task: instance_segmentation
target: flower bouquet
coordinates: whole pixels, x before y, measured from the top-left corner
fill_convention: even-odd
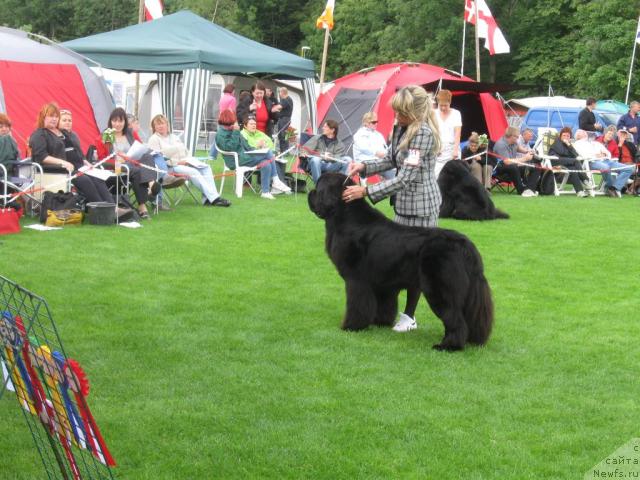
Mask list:
[[[108,128],[103,131],[102,135],[102,139],[103,143],[113,145],[115,142],[115,129],[111,128]]]
[[[487,134],[482,134],[480,135],[479,136],[479,146],[486,146],[488,145],[489,141]]]
[[[292,126],[289,126],[285,131],[285,141],[286,139],[289,143],[293,143],[296,141],[297,137],[297,133],[296,129]]]

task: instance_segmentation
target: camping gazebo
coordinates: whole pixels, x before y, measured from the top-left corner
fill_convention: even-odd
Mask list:
[[[315,107],[313,78],[315,74],[313,61],[258,43],[236,34],[185,10],[153,21],[66,42],[65,46],[92,59],[107,68],[132,72],[157,72],[164,114],[173,122],[173,113],[180,75],[183,79],[182,102],[184,118],[184,142],[191,152],[195,151],[211,73],[243,75],[261,77],[269,75],[279,78],[302,79],[309,106]],[[315,112],[310,112],[310,116],[315,123]]]

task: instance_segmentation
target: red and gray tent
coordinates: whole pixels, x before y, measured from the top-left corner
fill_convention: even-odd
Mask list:
[[[70,110],[73,116],[73,128],[78,135],[84,149],[94,142],[102,129],[106,127],[108,117],[114,106],[112,98],[103,80],[84,63],[83,57],[65,48],[48,41],[41,43],[31,39],[27,33],[9,28],[0,27],[0,112],[6,112],[12,121],[13,135],[18,143],[21,153],[25,153],[29,136],[34,131],[38,112],[44,104],[53,101],[57,103],[60,108]]]
[[[412,84],[423,86],[427,91],[434,92],[440,89],[450,89],[453,94],[452,107],[460,110],[463,123],[461,139],[465,140],[471,132],[486,133],[494,141],[500,139],[508,125],[502,104],[490,92],[502,90],[502,86],[480,83],[437,66],[413,63],[396,63],[383,65],[353,73],[335,80],[333,87],[319,96],[317,104],[319,126],[328,118],[336,119],[340,123],[339,138],[349,147],[352,143],[352,136],[360,126],[364,113],[372,111],[378,114],[378,130],[387,138],[393,127],[394,116],[390,103],[391,97],[401,87]]]

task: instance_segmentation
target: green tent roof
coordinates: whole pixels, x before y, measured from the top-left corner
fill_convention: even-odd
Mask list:
[[[284,78],[307,78],[315,76],[313,61],[259,43],[234,33],[185,10],[156,20],[66,42],[64,46],[94,60],[107,68],[135,72],[179,72],[191,68],[201,68],[224,74],[251,74],[260,75],[271,74]]]

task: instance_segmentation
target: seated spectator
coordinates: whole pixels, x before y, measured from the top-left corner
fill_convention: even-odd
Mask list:
[[[627,181],[633,172],[633,167],[628,167],[623,164],[611,159],[611,154],[601,142],[589,140],[587,133],[583,129],[576,130],[574,148],[582,158],[589,160],[590,169],[595,170],[600,170],[605,183],[606,191],[606,195],[612,197],[621,197],[622,188],[626,187]],[[615,180],[611,173],[612,168],[616,174]]]
[[[618,139],[617,144],[618,150],[618,154],[617,156],[620,162],[624,164],[635,164],[635,160],[637,152],[637,149],[632,140],[632,137],[624,127],[623,129],[618,130]]]
[[[219,102],[219,112],[229,109],[229,110],[236,111],[237,102],[234,94],[235,88],[234,84],[230,83],[225,85],[222,95]]]
[[[619,151],[618,144],[615,137],[616,133],[616,127],[610,124],[605,131],[603,135],[598,136],[596,139],[598,142],[602,143],[609,153],[610,157],[617,160],[619,157]]]
[[[517,148],[519,158],[530,152],[534,154],[534,152],[530,144],[533,138],[534,134],[533,130],[529,128],[525,128],[522,132],[518,139]]]
[[[275,200],[274,194],[286,193],[292,190],[278,178],[274,153],[270,149],[265,153],[251,153],[252,148],[240,133],[240,128],[237,122],[236,114],[230,110],[224,110],[220,115],[218,120],[219,128],[216,137],[216,143],[219,149],[224,151],[237,153],[239,164],[245,166],[259,166],[261,174],[261,197],[266,199]],[[235,164],[231,165],[229,160],[225,156],[225,162],[230,168],[235,168]]]
[[[149,138],[149,147],[155,151],[161,153],[166,158],[171,172],[188,177],[195,187],[202,192],[202,204],[206,206],[227,207],[231,205],[229,201],[221,197],[216,186],[210,166],[203,162],[192,161],[193,165],[189,161],[191,157],[184,144],[178,137],[170,132],[169,122],[164,115],[156,115],[151,121],[151,128],[152,134]]]
[[[250,96],[242,98],[239,102],[236,111],[236,118],[242,121],[250,116],[254,116],[257,123],[257,129],[272,137],[274,121],[275,123],[283,106],[278,104],[274,104],[271,98],[266,97],[266,87],[263,82],[259,81],[252,86]]]
[[[18,147],[16,142],[11,133],[11,129],[12,123],[9,117],[5,113],[0,113],[0,164],[4,165],[9,176],[11,176],[14,167],[13,162],[19,161],[20,157]]]
[[[60,128],[60,111],[56,103],[48,103],[43,106],[38,115],[37,128],[30,136],[29,143],[32,153],[32,160],[42,165],[44,169],[54,172],[63,172],[71,175],[76,174],[78,169],[84,165],[84,158],[77,137],[70,130],[65,134]],[[109,192],[104,182],[88,175],[78,175],[70,182],[88,202],[113,202],[113,198]],[[71,128],[71,114],[65,110],[67,116],[66,127]]]
[[[228,207],[232,204],[218,194],[210,166],[202,162],[194,162],[198,167],[191,166],[189,162],[190,157],[184,144],[178,137],[170,132],[168,120],[164,115],[156,115],[151,122],[152,134],[147,145],[155,151],[160,152],[166,159],[172,173],[176,173],[182,176],[187,176],[194,186],[202,192],[202,203],[206,206]]]
[[[472,175],[488,190],[491,188],[491,182],[492,174],[495,162],[490,162],[484,153],[486,152],[486,145],[480,145],[480,138],[477,132],[472,132],[465,147],[462,151],[462,160],[466,161],[470,166]]]
[[[241,131],[241,134],[253,150],[267,149],[275,153],[274,141],[268,136],[257,129],[257,123],[254,117],[250,116],[243,121],[244,127]],[[284,182],[285,178],[285,174],[286,160],[281,160],[276,157],[276,166],[279,179]]]
[[[579,155],[571,143],[571,127],[563,127],[558,136],[550,148],[549,155],[559,157],[556,159],[551,159],[552,166],[561,166],[570,170],[568,180],[573,186],[578,197],[596,196],[591,187],[585,191],[582,181],[589,181],[585,174],[580,174],[579,171],[583,170],[582,166],[577,159]]]
[[[382,134],[376,130],[378,121],[376,112],[369,112],[363,115],[362,126],[358,129],[353,138],[353,151],[354,161],[359,162],[363,162],[369,160],[380,159],[385,157],[387,150],[387,144]],[[379,173],[384,179],[389,180],[395,177],[395,169],[390,169]]]
[[[346,154],[346,149],[342,142],[337,139],[338,129],[338,123],[332,119],[328,119],[322,124],[322,135],[316,135],[307,141],[302,148],[308,157],[308,168],[312,176],[314,183],[316,183],[323,172],[340,172],[346,175],[349,164],[351,160]]]
[[[128,124],[132,131],[141,139],[142,143],[146,143],[147,139],[147,135],[142,131],[140,127],[140,123],[138,119],[135,115],[127,113],[127,118]]]
[[[150,194],[154,196],[160,192],[160,184],[157,180],[158,176],[156,162],[150,154],[146,154],[138,161],[127,158],[126,154],[135,141],[142,143],[140,137],[129,128],[126,112],[121,108],[116,108],[110,115],[108,122],[108,127],[114,130],[115,142],[105,144],[100,136],[96,141],[96,148],[99,160],[113,153],[117,153],[115,161],[126,165],[129,170],[129,178],[138,206],[138,213],[142,219],[150,219],[146,204]]]
[[[64,137],[65,148],[66,152],[66,159],[74,165],[74,174],[81,168],[85,166],[91,166],[83,154],[78,136],[72,131],[73,124],[72,113],[68,110],[63,110],[60,110],[59,128]],[[109,191],[105,181],[90,175],[85,175],[86,178],[79,177],[78,180],[83,186],[82,190],[87,190],[91,194],[88,196],[83,193],[88,202],[94,202],[101,201],[113,203],[114,199]],[[88,185],[90,181],[92,185]]]
[[[530,168],[526,180],[526,184],[523,182],[521,172],[517,165],[520,163],[530,163],[533,159],[533,154],[529,152],[518,158],[517,143],[519,136],[519,130],[514,127],[508,127],[503,136],[496,143],[493,150],[498,159],[494,173],[505,177],[514,184],[518,193],[523,197],[533,197],[538,196],[537,187],[540,176],[540,171],[536,168]]]

